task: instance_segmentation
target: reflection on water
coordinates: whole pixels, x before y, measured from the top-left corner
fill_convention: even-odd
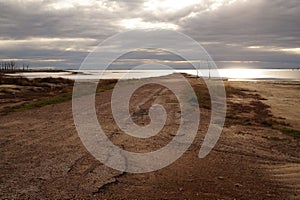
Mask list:
[[[199,76],[206,77],[220,77],[227,78],[231,81],[256,80],[283,80],[300,81],[300,70],[294,69],[220,69],[218,70],[201,70],[201,75]],[[192,74],[195,75],[197,74],[196,71],[191,71]]]
[[[122,78],[125,74],[130,73],[125,77],[132,78],[144,78],[151,77],[168,75],[176,72],[185,73],[196,76],[205,77],[218,78],[220,77],[229,79],[230,81],[257,80],[285,80],[300,81],[300,70],[292,69],[226,69],[212,70],[202,69],[197,72],[196,70],[131,70],[133,71],[125,70],[111,70],[107,71],[99,70],[86,70],[82,71],[78,70],[72,70],[65,72],[27,72],[23,73],[11,74],[9,75],[16,76],[22,76],[26,77],[30,79],[35,78],[40,78],[51,77],[58,78],[58,77],[70,79],[99,79],[100,76],[103,79],[118,79]]]

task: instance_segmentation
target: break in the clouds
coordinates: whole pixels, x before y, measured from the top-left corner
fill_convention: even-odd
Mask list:
[[[16,0],[12,1],[0,0],[0,61],[13,60],[22,63],[27,63],[33,66],[51,66],[63,68],[78,68],[84,59],[98,43],[115,34],[134,29],[162,29],[175,30],[186,34],[202,44],[214,59],[219,67],[263,67],[270,68],[287,67],[291,68],[300,67],[300,0],[185,0],[125,0],[117,1],[95,0]],[[182,60],[165,52],[147,52],[141,51],[121,57],[119,62],[128,65],[138,63],[148,63],[152,60],[160,60],[179,66]]]

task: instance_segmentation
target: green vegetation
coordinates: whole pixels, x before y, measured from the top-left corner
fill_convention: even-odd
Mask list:
[[[37,108],[43,107],[43,106],[55,104],[63,102],[71,99],[72,97],[73,96],[69,93],[65,93],[67,94],[63,94],[56,96],[45,99],[40,100],[36,102],[25,104],[22,106],[13,110],[14,111],[22,111]]]
[[[106,80],[100,80],[98,84],[97,91],[98,92],[102,92],[113,89],[116,84],[119,81],[115,79],[108,79]]]
[[[31,109],[38,108],[48,105],[56,104],[64,102],[72,99],[72,93],[66,93],[57,96],[51,97],[44,99],[42,99],[38,101],[31,103],[25,104],[20,107],[17,108],[13,110],[14,112],[27,110]],[[104,87],[106,88],[101,88],[96,92],[104,92],[104,91],[112,89],[114,87]],[[80,96],[84,95],[89,94],[91,93],[85,93],[81,95]]]
[[[280,131],[285,134],[292,136],[295,138],[300,139],[300,131],[298,130],[287,128],[281,128]]]
[[[71,100],[73,94],[72,92],[74,81],[72,80],[60,78],[38,78],[30,80],[26,78],[20,77],[13,77],[3,76],[0,80],[0,84],[6,84],[13,85],[26,86],[27,89],[21,90],[16,94],[6,94],[5,99],[19,99],[20,102],[24,102],[24,104],[19,106],[7,107],[2,110],[0,110],[0,114],[7,114],[11,112],[15,112],[33,109],[42,107],[48,105],[57,104],[66,101]],[[97,88],[97,92],[102,92],[113,89],[118,80],[100,80]],[[83,90],[78,93],[81,93],[76,96],[81,96],[90,94],[94,91],[86,91],[83,85]],[[35,101],[31,100],[35,99]]]
[[[31,86],[44,87],[48,85],[46,84],[58,84],[69,85],[73,85],[73,80],[66,79],[62,78],[54,78],[50,77],[46,78],[36,78],[31,80],[27,78],[21,77],[3,76],[3,74],[0,78],[0,84],[10,84],[24,86]]]
[[[113,89],[114,87],[114,85],[108,85],[106,86],[102,86],[104,87],[97,88],[97,92],[102,92]]]

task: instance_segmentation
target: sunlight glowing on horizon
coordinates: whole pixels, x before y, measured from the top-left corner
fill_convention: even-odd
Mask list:
[[[286,52],[292,53],[295,54],[300,54],[300,47],[298,48],[287,48],[281,49],[281,51]]]
[[[250,46],[246,48],[253,49],[260,49],[264,47],[261,46]]]
[[[228,77],[234,79],[243,79],[260,78],[265,78],[265,76],[262,72],[261,70],[255,69],[249,69],[237,68],[234,68],[230,69],[225,69],[219,70],[221,78],[222,77]]]
[[[272,46],[249,46],[246,48],[251,49],[253,49],[261,51],[266,51],[277,52],[281,52],[293,54],[300,54],[300,47],[296,48],[287,48]]]

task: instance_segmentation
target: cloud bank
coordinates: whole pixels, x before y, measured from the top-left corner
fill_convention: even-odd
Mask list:
[[[175,30],[186,34],[202,44],[220,67],[300,68],[300,4],[298,0],[275,0],[271,1],[263,0],[195,0],[184,1],[178,0],[166,0],[162,1],[154,0],[123,0],[119,1],[93,0],[23,0],[10,1],[0,0],[0,61],[15,59],[18,62],[24,62],[36,66],[54,66],[60,68],[78,68],[83,60],[93,49],[99,43],[112,35],[133,29],[152,29],[159,28]],[[175,60],[176,56],[169,55],[159,56],[162,52],[148,53],[142,51],[122,57],[121,63],[130,63],[149,62],[152,58],[178,64],[180,60]]]

